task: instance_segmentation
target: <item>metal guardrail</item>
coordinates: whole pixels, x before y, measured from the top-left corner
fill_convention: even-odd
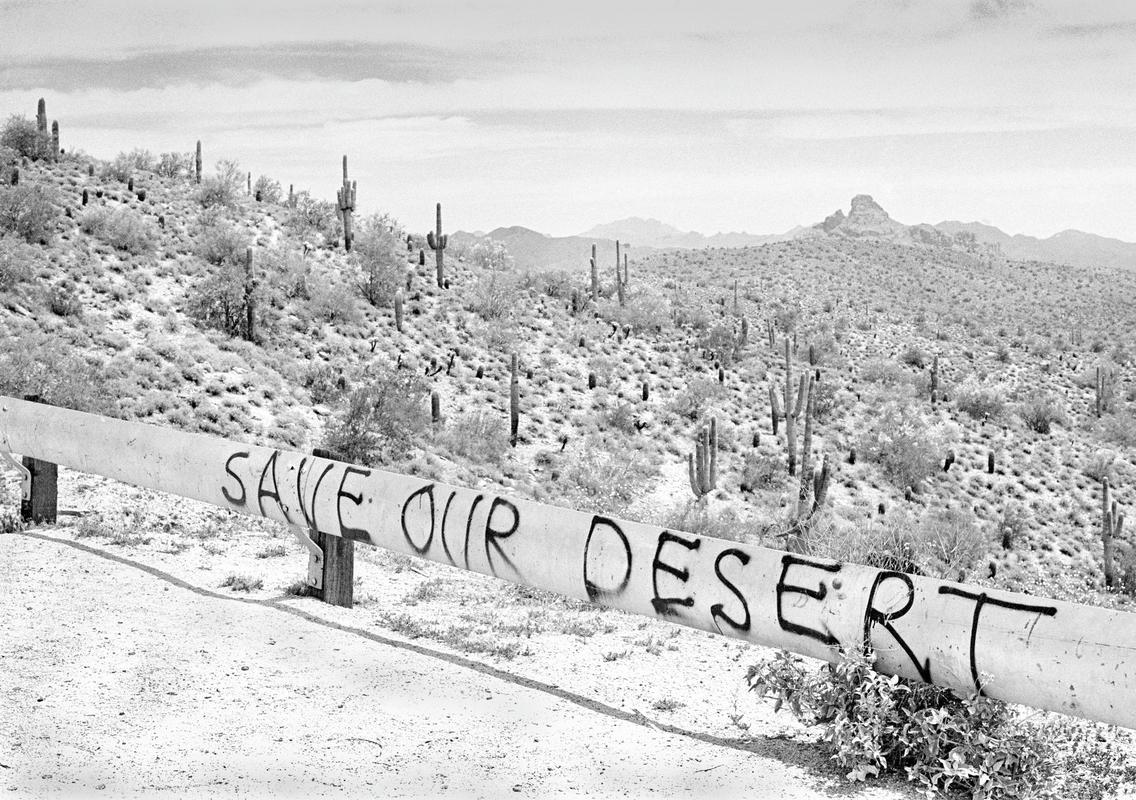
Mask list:
[[[322,458],[0,397],[0,449],[313,531],[378,546],[603,605],[829,661],[839,658],[839,649],[869,645],[876,651],[878,671],[1136,729],[1136,614],[999,591],[779,551],[566,509]]]

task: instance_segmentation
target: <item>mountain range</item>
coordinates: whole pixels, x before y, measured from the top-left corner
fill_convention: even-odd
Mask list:
[[[781,234],[719,233],[711,235],[684,231],[656,219],[633,217],[595,226],[575,236],[555,237],[519,226],[495,229],[486,234],[457,232],[452,237],[457,245],[487,237],[505,243],[520,268],[541,270],[586,268],[592,245],[596,245],[597,259],[601,264],[614,263],[616,240],[622,242],[630,256],[665,249],[737,248],[805,238],[845,237],[863,239],[876,239],[913,246],[944,247],[985,255],[1000,255],[1011,260],[1032,260],[1083,267],[1102,266],[1136,268],[1136,244],[1075,230],[1067,230],[1046,238],[1008,234],[996,227],[976,222],[945,221],[934,224],[907,225],[894,219],[868,194],[854,196],[847,213],[841,208],[812,226],[799,226]]]

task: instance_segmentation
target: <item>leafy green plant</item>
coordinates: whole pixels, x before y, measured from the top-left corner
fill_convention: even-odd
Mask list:
[[[57,207],[59,203],[58,193],[55,189],[36,184],[19,184],[21,185],[0,188],[0,234],[10,233],[22,238],[30,244],[48,244],[54,236],[59,212]]]
[[[900,773],[930,794],[962,794],[982,800],[1032,797],[1053,773],[1053,748],[1039,731],[1016,720],[1007,704],[981,696],[961,698],[948,689],[874,672],[874,654],[845,653],[840,661],[810,672],[799,657],[783,651],[772,659],[749,667],[747,678],[750,689],[774,701],[776,710],[785,707],[806,724],[819,724],[834,759],[854,782],[888,773]]]
[[[356,285],[361,296],[373,306],[383,307],[392,305],[396,291],[404,283],[406,270],[404,231],[395,219],[386,214],[366,217],[357,223],[354,234],[352,259],[357,269]]]
[[[923,480],[937,471],[949,440],[946,429],[933,421],[913,404],[900,401],[889,401],[872,416],[867,428],[858,441],[857,449],[867,460],[876,462],[897,486],[918,489]]]
[[[1039,391],[1032,394],[1018,406],[1018,413],[1024,424],[1030,429],[1038,433],[1049,434],[1053,424],[1063,424],[1066,418],[1065,412],[1054,394]]]
[[[136,255],[147,253],[154,250],[158,233],[155,225],[137,212],[127,207],[110,208],[104,207],[96,207],[85,212],[80,221],[80,228],[83,232],[93,235],[115,248]]]
[[[405,458],[411,446],[426,426],[427,413],[425,400],[430,388],[423,378],[407,370],[379,368],[364,376],[361,386],[348,395],[334,420],[329,424],[323,446],[347,462],[371,465],[385,464]]]
[[[38,158],[45,153],[50,153],[52,148],[50,136],[39,133],[34,121],[22,115],[13,114],[8,118],[0,132],[0,147],[8,148],[19,156],[34,159]]]

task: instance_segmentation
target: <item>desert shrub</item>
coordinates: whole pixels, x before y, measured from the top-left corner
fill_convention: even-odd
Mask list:
[[[339,457],[352,463],[371,465],[387,464],[405,458],[410,448],[427,423],[428,416],[426,399],[430,388],[424,379],[408,370],[380,367],[365,375],[361,385],[347,396],[325,434],[324,446]]]
[[[784,485],[787,477],[785,457],[779,452],[762,448],[749,450],[746,454],[741,475],[740,487],[744,492],[777,489]]]
[[[313,198],[307,190],[293,194],[292,204],[284,225],[296,235],[305,239],[317,234],[325,241],[334,241],[339,235],[339,224],[336,206],[330,202]]]
[[[100,177],[104,180],[111,179],[127,183],[135,171],[154,171],[156,164],[153,156],[148,150],[136,149],[129,152],[121,152],[111,161],[104,163],[100,170]]]
[[[39,250],[30,246],[15,236],[11,235],[0,236],[0,292],[9,292],[18,285],[31,279],[34,274],[34,266],[42,262],[42,257]]]
[[[561,493],[561,502],[575,509],[617,515],[624,513],[629,504],[642,495],[647,485],[657,473],[657,468],[648,463],[644,456],[619,435],[592,435],[587,438],[581,448],[567,457],[563,469],[553,476]]]
[[[467,308],[487,321],[513,318],[520,298],[515,277],[498,271],[481,273],[469,295]]]
[[[1044,434],[1050,433],[1053,423],[1063,424],[1065,419],[1064,411],[1056,397],[1052,394],[1044,392],[1035,392],[1018,406],[1018,415],[1026,426],[1033,431]]]
[[[773,301],[771,308],[774,324],[781,330],[787,333],[792,332],[796,326],[803,309],[800,298],[793,296],[782,296]]]
[[[898,486],[918,489],[923,480],[936,472],[947,448],[947,434],[942,427],[934,424],[913,404],[890,400],[872,417],[867,428],[858,441],[857,449],[868,460],[879,464],[886,476]]]
[[[697,378],[689,382],[686,389],[672,400],[669,407],[675,413],[682,417],[694,420],[700,419],[708,408],[725,396],[727,390],[714,378]]]
[[[279,182],[264,175],[260,175],[253,184],[253,193],[254,197],[259,196],[261,202],[274,204],[278,204],[282,197],[282,188]]]
[[[801,658],[783,651],[771,659],[751,666],[746,677],[751,689],[776,702],[776,709],[785,707],[806,724],[820,724],[833,758],[853,781],[862,781],[888,772],[903,775],[930,795],[948,794],[984,798],[1029,798],[1047,783],[1054,769],[1054,750],[1041,731],[1016,720],[1008,704],[978,695],[962,698],[948,689],[874,672],[874,654],[845,653],[838,663],[822,665],[816,672],[807,670]]]
[[[698,343],[699,348],[709,351],[724,366],[729,366],[733,361],[737,352],[737,344],[732,323],[728,322],[720,322],[706,329],[699,338]]]
[[[348,383],[343,370],[325,362],[310,363],[305,370],[301,382],[302,386],[309,390],[313,403],[321,404],[333,401],[342,396],[347,391]]]
[[[899,365],[894,362],[881,359],[872,359],[865,362],[860,374],[863,380],[887,386],[891,386],[911,382],[912,376]]]
[[[356,226],[353,243],[353,261],[357,270],[356,285],[363,298],[373,306],[380,307],[392,305],[396,290],[404,283],[406,270],[405,249],[405,233],[396,220],[386,214],[365,217]]]
[[[478,240],[469,250],[467,262],[478,268],[489,271],[510,270],[514,267],[514,260],[504,243],[490,239]]]
[[[0,146],[7,148],[19,156],[35,159],[53,151],[50,135],[39,133],[35,121],[21,115],[11,115],[0,130]]]
[[[874,519],[866,525],[851,527],[833,527],[808,540],[807,553],[847,563],[857,563],[895,571],[952,580],[961,580],[972,571],[989,549],[989,543],[971,513],[954,509],[937,508],[916,516],[902,509],[885,517]]]
[[[837,387],[834,382],[826,380],[817,381],[813,380],[811,384],[810,392],[813,398],[815,419],[822,422],[831,419],[840,407],[840,401],[837,391]]]
[[[274,293],[287,300],[307,300],[310,296],[312,275],[311,266],[303,253],[292,249],[282,250],[277,249],[269,252],[263,259],[266,264],[268,278],[272,285]]]
[[[204,208],[219,207],[230,207],[235,205],[238,195],[243,184],[245,176],[237,162],[229,160],[221,160],[216,166],[215,175],[203,177],[197,192],[197,199]]]
[[[978,420],[996,420],[1002,417],[1005,411],[1005,404],[1002,387],[997,384],[991,385],[978,381],[974,376],[970,376],[954,390],[955,406],[961,411]]]
[[[60,338],[36,332],[17,336],[0,337],[0,395],[19,397],[36,393],[46,402],[57,406],[106,415],[117,415],[119,389],[109,377],[101,362],[86,359],[76,354],[73,345]]]
[[[1095,452],[1084,464],[1082,470],[1085,475],[1098,482],[1106,478],[1115,482],[1116,474],[1116,462],[1119,456],[1117,452],[1109,449],[1102,449]]]
[[[630,293],[622,307],[615,301],[608,301],[600,305],[599,312],[600,316],[613,322],[622,327],[629,327],[636,332],[661,330],[670,326],[671,322],[668,300],[657,291],[644,290]]]
[[[20,184],[22,185],[0,188],[0,234],[10,233],[20,237],[30,244],[47,244],[53,238],[59,213],[58,208],[58,194],[55,189],[39,185]]]
[[[740,517],[735,509],[727,507],[715,510],[705,504],[692,499],[673,508],[659,520],[659,524],[669,530],[679,531],[700,536],[707,536],[731,541],[756,543],[760,537],[759,528],[750,521]]]
[[[545,295],[556,298],[566,298],[570,296],[572,289],[576,286],[577,278],[573,273],[563,270],[555,270],[544,272],[526,272],[521,279],[522,288],[532,288]]]
[[[158,233],[153,223],[137,212],[127,207],[120,207],[113,209],[105,207],[95,207],[85,212],[80,221],[81,230],[102,240],[116,249],[138,255],[153,251]]]
[[[76,317],[82,314],[82,305],[76,293],[74,286],[65,282],[51,286],[47,294],[47,307],[54,314],[61,317]]]
[[[1097,424],[1097,433],[1101,438],[1125,447],[1136,447],[1136,419],[1130,413],[1124,412],[1116,413],[1102,415]]]
[[[243,264],[246,258],[247,250],[252,242],[247,233],[226,222],[216,222],[206,221],[196,239],[195,248],[198,256],[211,265],[219,266]]]
[[[902,352],[899,359],[902,364],[915,367],[921,369],[925,367],[927,362],[927,358],[925,354],[921,349],[914,345],[909,345]]]
[[[354,291],[339,281],[321,280],[313,284],[309,290],[308,309],[315,318],[333,324],[357,324],[362,318]]]
[[[165,152],[160,155],[154,167],[154,171],[160,176],[166,178],[177,178],[190,175],[194,168],[195,155],[191,153],[183,153]]]
[[[264,309],[263,285],[248,279],[243,265],[227,264],[201,279],[189,290],[186,312],[201,324],[221,331],[229,336],[249,338],[255,333],[249,327],[250,308],[256,318],[260,320],[258,309]]]
[[[498,464],[503,461],[509,448],[509,434],[507,421],[499,414],[483,411],[477,411],[469,413],[462,414],[448,421],[440,437],[441,444],[453,454],[466,458],[475,463],[482,464]]]

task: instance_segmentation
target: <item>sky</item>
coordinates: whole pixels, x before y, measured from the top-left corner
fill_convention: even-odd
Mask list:
[[[332,201],[341,179],[340,157],[347,153],[361,212],[389,211],[411,230],[432,228],[434,203],[443,202],[445,230],[485,230],[515,224],[562,236],[628,216],[654,217],[685,230],[772,233],[815,222],[867,192],[901,222],[983,221],[1013,233],[1047,236],[1070,227],[1136,242],[1136,5],[1129,0],[748,0],[576,0],[552,4],[537,0],[240,0],[148,0],[0,0],[0,113],[33,116],[39,96],[62,128],[62,144],[106,159],[125,149],[189,152],[201,138],[207,166],[222,158]]]

